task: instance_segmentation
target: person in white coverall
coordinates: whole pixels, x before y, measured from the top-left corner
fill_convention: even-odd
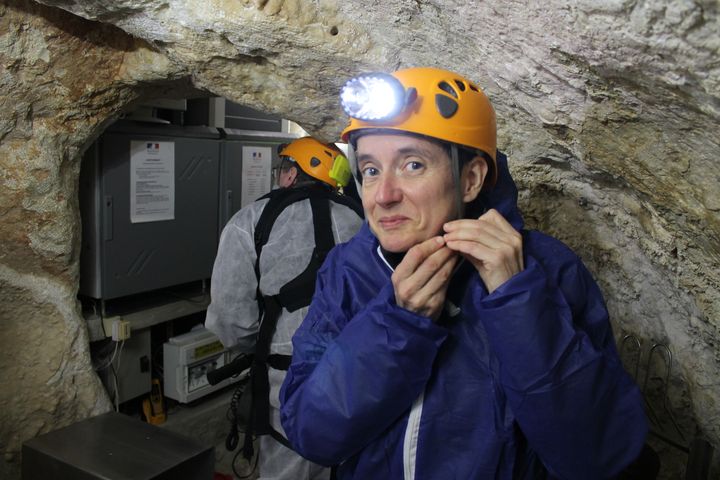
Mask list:
[[[205,327],[217,335],[225,347],[237,347],[240,351],[257,356],[260,323],[268,317],[270,299],[279,294],[282,287],[306,270],[312,270],[312,260],[321,263],[327,251],[315,259],[316,239],[321,232],[331,233],[334,244],[348,241],[362,226],[361,207],[348,197],[337,193],[336,188],[348,183],[350,176],[347,160],[335,146],[324,144],[309,136],[291,142],[280,151],[282,162],[277,183],[280,188],[238,211],[230,220],[222,232],[211,279],[211,302],[207,311]],[[259,479],[296,480],[329,478],[329,470],[304,459],[276,439],[277,435],[285,436],[280,423],[278,393],[284,379],[292,350],[291,338],[305,316],[314,286],[315,271],[308,271],[312,281],[307,298],[294,298],[293,307],[278,306],[277,325],[269,343],[269,360],[280,359],[259,368],[268,372],[266,381],[269,385],[269,418],[273,435],[259,435]],[[295,195],[288,205],[282,203],[261,249],[258,263],[256,231],[261,216],[271,201],[287,200],[290,195]],[[321,198],[321,204],[329,205],[329,222],[318,228],[316,212],[311,205],[311,198]],[[291,296],[302,296],[292,283],[289,289]],[[262,297],[259,305],[258,294]]]

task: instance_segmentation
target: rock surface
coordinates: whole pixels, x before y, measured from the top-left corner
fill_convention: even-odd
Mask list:
[[[40,2],[7,0],[0,7],[0,204],[0,364],[8,386],[0,395],[0,441],[3,451],[0,478],[17,477],[20,443],[33,436],[112,407],[90,364],[85,327],[75,299],[78,279],[79,229],[77,193],[80,154],[111,120],[141,98],[199,89],[294,120],[311,132],[334,141],[344,121],[335,99],[340,85],[350,74],[371,69],[392,70],[402,66],[431,65],[459,71],[484,87],[498,111],[499,147],[509,155],[527,222],[565,241],[581,255],[603,288],[628,370],[634,373],[637,351],[623,337],[630,333],[642,342],[638,383],[645,385],[645,367],[652,344],[665,344],[674,355],[667,401],[685,437],[690,439],[698,429],[720,450],[720,267],[720,134],[720,18],[715,0],[484,1],[420,0],[307,1],[289,0],[220,1],[96,0],[92,2],[52,0]],[[647,389],[659,413],[663,411],[662,393],[655,385],[664,375],[659,356],[653,357]]]

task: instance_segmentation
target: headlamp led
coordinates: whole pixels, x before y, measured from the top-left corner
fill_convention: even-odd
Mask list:
[[[348,80],[342,88],[340,96],[342,107],[348,116],[365,121],[380,121],[393,118],[402,111],[406,103],[406,92],[400,81],[391,75],[384,73],[366,73]]]

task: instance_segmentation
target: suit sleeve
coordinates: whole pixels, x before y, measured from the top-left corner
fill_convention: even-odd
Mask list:
[[[228,223],[222,233],[212,273],[211,284],[211,302],[207,310],[205,326],[219,337],[225,347],[238,346],[242,351],[249,352],[253,351],[259,326],[258,319],[258,308],[256,299],[257,281],[254,269],[255,255],[254,242],[250,233],[234,223]]]
[[[526,268],[491,294],[476,302],[482,323],[500,363],[501,382],[521,428],[530,445],[553,475],[563,479],[596,479],[611,478],[637,457],[643,445],[647,430],[641,395],[637,387],[623,368],[617,352],[604,301],[597,285],[579,259],[573,255],[571,261],[563,262],[559,268],[544,265],[530,256],[526,259]]]
[[[389,281],[374,299],[354,314],[350,313],[353,298],[344,292],[342,279],[332,261],[326,261],[318,276],[315,295],[307,317],[293,338],[293,354],[292,363],[280,393],[282,425],[291,443],[300,454],[314,462],[326,465],[338,464],[357,452],[376,438],[408,410],[427,382],[437,352],[448,332],[427,319],[395,306],[392,286]]]

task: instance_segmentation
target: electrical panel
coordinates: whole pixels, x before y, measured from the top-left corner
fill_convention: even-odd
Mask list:
[[[94,299],[110,300],[210,278],[220,234],[228,220],[241,208],[268,192],[272,186],[271,168],[280,166],[278,147],[295,139],[296,135],[271,131],[220,129],[200,126],[185,127],[120,120],[107,129],[84,155],[80,179],[80,202],[82,222],[82,239],[80,293]],[[261,163],[252,165],[257,158]]]
[[[82,166],[80,192],[82,224],[82,241],[80,293],[96,299],[111,299],[203,279],[210,277],[218,243],[218,191],[220,160],[220,132],[210,127],[181,127],[121,121],[110,127],[86,153]]]
[[[241,379],[240,375],[228,378],[214,385],[210,385],[207,379],[207,373],[229,364],[237,353],[225,348],[216,335],[203,327],[178,336],[170,338],[163,346],[164,382],[164,395],[183,403],[188,403],[224,387]]]
[[[270,153],[270,162],[273,168],[279,167],[280,162],[278,148],[292,141],[298,137],[286,133],[228,129],[221,129],[223,136],[220,171],[220,204],[219,209],[220,215],[219,226],[221,231],[229,219],[243,206],[243,178],[242,174],[243,164],[243,149],[260,152],[264,151]],[[254,192],[245,192],[245,204],[255,198]],[[276,180],[271,178],[271,184]],[[250,188],[258,186],[250,185]]]

